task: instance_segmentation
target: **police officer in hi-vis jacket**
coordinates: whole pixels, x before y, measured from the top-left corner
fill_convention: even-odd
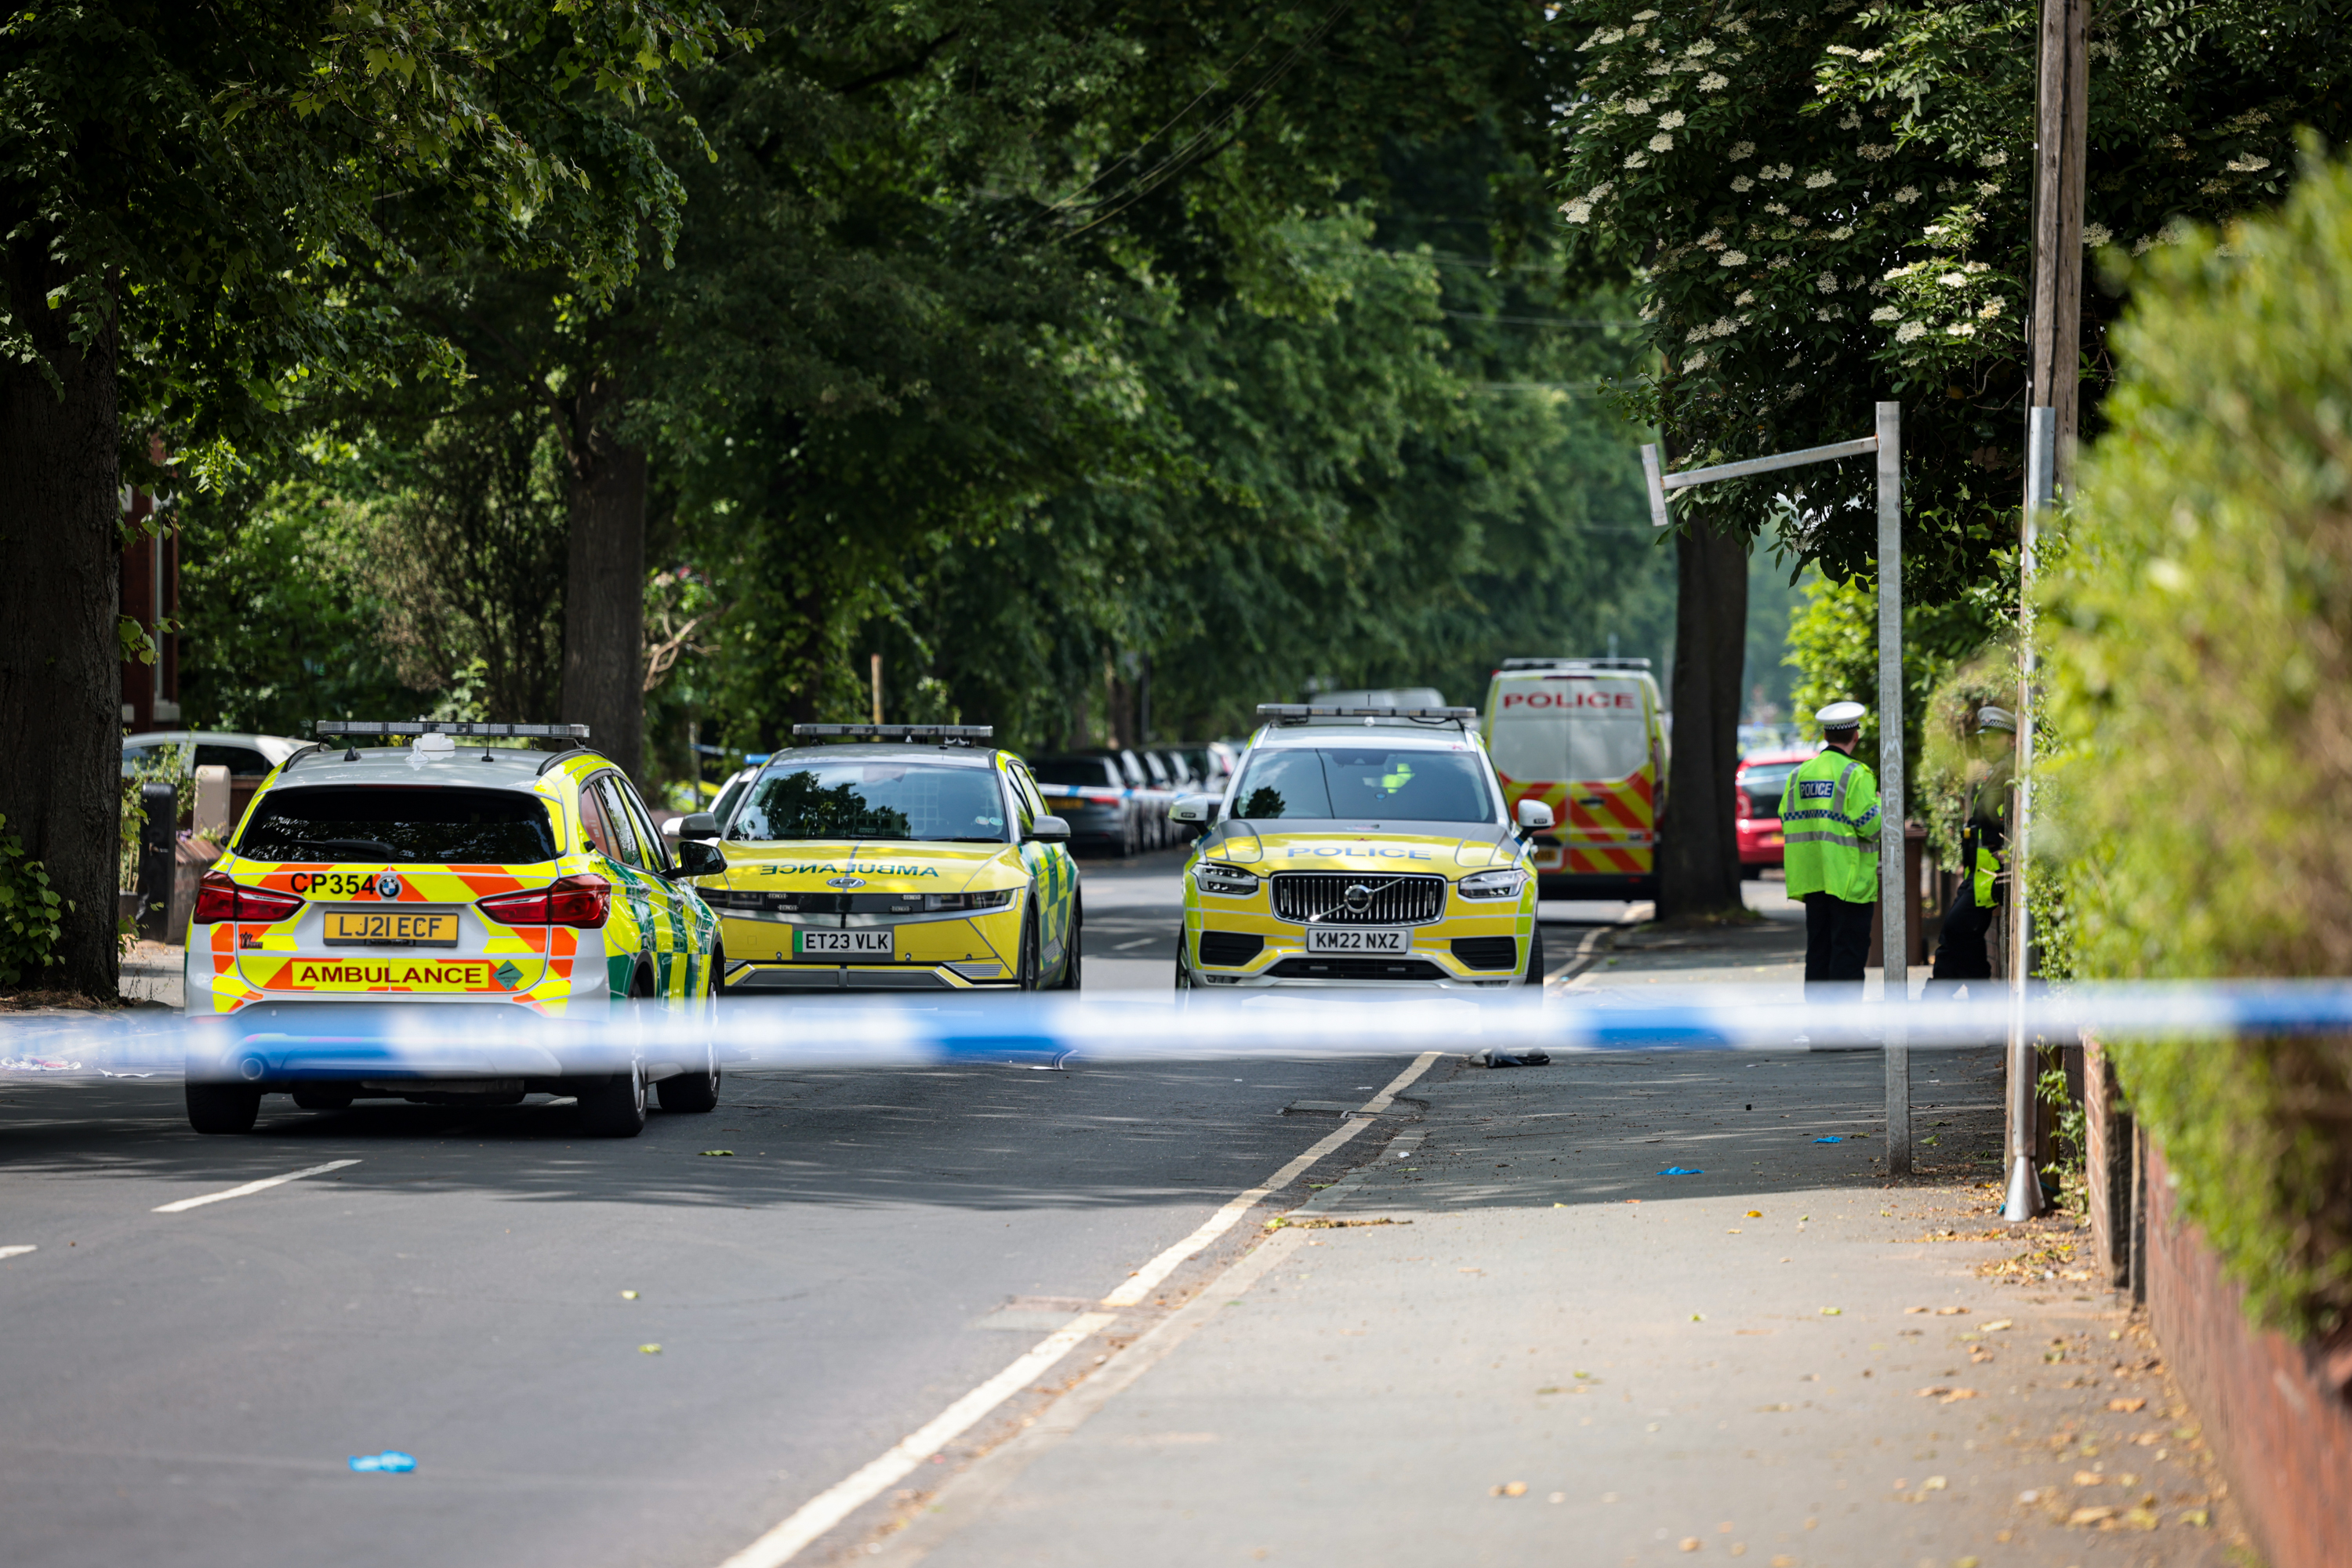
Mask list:
[[[1866,709],[1860,702],[1843,701],[1825,705],[1814,714],[1826,743],[1822,751],[1790,775],[1780,805],[1787,894],[1804,902],[1807,914],[1806,980],[1809,996],[1821,996],[1818,986],[1862,984],[1878,886],[1879,797],[1874,771],[1853,755]]]

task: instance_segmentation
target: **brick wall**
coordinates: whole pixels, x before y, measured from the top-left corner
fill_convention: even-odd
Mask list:
[[[2242,1313],[2241,1289],[2222,1278],[2218,1260],[2196,1227],[2179,1221],[2160,1150],[2143,1138],[2145,1274],[2150,1322],[2175,1377],[2193,1405],[2271,1568],[2339,1568],[2352,1561],[2352,1405],[2344,1395],[2352,1379],[2352,1340],[2341,1335],[2332,1346],[2306,1345],[2253,1329]]]

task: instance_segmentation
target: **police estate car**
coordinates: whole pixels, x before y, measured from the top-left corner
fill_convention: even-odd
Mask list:
[[[303,1109],[339,1109],[368,1097],[509,1104],[534,1091],[577,1096],[588,1131],[626,1137],[643,1129],[648,1083],[667,1110],[707,1111],[716,1106],[720,1068],[708,1042],[687,1061],[669,1045],[654,1060],[628,1051],[595,1072],[551,1058],[539,1072],[422,1075],[352,1026],[358,1008],[397,1003],[451,1008],[449,1039],[464,1041],[469,1018],[495,1031],[501,1015],[607,1020],[614,1002],[636,997],[687,1016],[709,1007],[723,958],[718,922],[686,878],[724,869],[724,856],[707,843],[667,849],[629,780],[610,760],[584,745],[586,726],[352,721],[312,725],[342,746],[313,745],[285,760],[261,784],[226,853],[202,881],[186,943],[185,990],[191,1021],[208,1024],[207,1042],[191,1050],[186,1105],[199,1132],[249,1130],[264,1093],[288,1091]],[[553,754],[491,741],[571,742]],[[412,743],[360,747],[362,738]]]
[[[1068,824],[1049,811],[1021,759],[982,744],[993,735],[987,725],[795,725],[795,748],[771,756],[723,826],[729,868],[700,882],[701,896],[719,913],[730,963],[724,982],[730,994],[841,990],[1076,989],[1080,982],[1083,910]],[[713,816],[700,814],[683,824],[680,837],[720,833]]]
[[[1190,795],[1171,810],[1174,820],[1214,823],[1191,852],[1184,871],[1185,923],[1174,973],[1177,988],[1380,986],[1473,990],[1542,982],[1543,967],[1528,834],[1550,827],[1551,811],[1538,800],[1521,802],[1515,823],[1476,731],[1475,709],[1270,704],[1223,798]]]

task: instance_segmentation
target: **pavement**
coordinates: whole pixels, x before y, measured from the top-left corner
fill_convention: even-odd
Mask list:
[[[1880,1175],[1882,1063],[1874,1052],[1590,1055],[1532,1069],[1469,1068],[1457,1041],[1411,1057],[1186,1065],[738,1075],[711,1116],[656,1114],[637,1141],[581,1140],[570,1107],[270,1109],[250,1138],[196,1138],[172,1082],[0,1080],[0,1490],[12,1565],[473,1563],[770,1568],[785,1562],[913,1564],[1649,1563],[1736,1556],[1775,1564],[2179,1565],[2236,1562],[2243,1539],[2190,1416],[2125,1302],[2093,1286],[2072,1221],[1998,1226],[1999,1061],[1987,1052],[1914,1055],[1918,1175]],[[1685,983],[1800,984],[1802,911],[1753,882],[1754,925],[1670,932],[1625,905],[1545,908],[1555,1005]],[[1173,855],[1087,865],[1088,989],[1163,994],[1181,909]],[[391,1448],[415,1456],[414,1473],[354,1472],[349,1461]]]

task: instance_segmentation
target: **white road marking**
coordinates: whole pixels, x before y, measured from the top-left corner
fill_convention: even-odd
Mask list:
[[[361,1163],[356,1158],[331,1162],[251,1182],[216,1193],[180,1200],[155,1207],[152,1212],[162,1214],[180,1213],[215,1203],[244,1196],[302,1178]]]
[[[1158,937],[1147,936],[1114,945],[1114,951],[1126,951],[1163,940]]]
[[[1163,1251],[1103,1300],[1103,1306],[1116,1308],[1135,1305],[1183,1263],[1201,1251],[1237,1223],[1252,1206],[1286,1185],[1371,1124],[1371,1117],[1387,1109],[1393,1096],[1427,1070],[1442,1053],[1425,1052],[1339,1129],[1273,1174],[1262,1184],[1244,1192],[1227,1203],[1187,1237]]]
[[[719,1568],[777,1568],[920,1465],[1094,1333],[1118,1321],[1115,1310],[1084,1313],[861,1469],[805,1503],[791,1516],[725,1562]],[[1228,1229],[1255,1203],[1283,1187],[1372,1123],[1372,1119],[1444,1053],[1424,1052],[1340,1128],[1276,1172],[1266,1182],[1233,1199],[1188,1237],[1157,1256],[1101,1302],[1106,1309],[1133,1305],[1176,1268]]]
[[[1114,1312],[1093,1312],[1080,1315],[875,1460],[822,1493],[724,1563],[721,1568],[778,1568],[857,1509],[908,1475],[1016,1392],[1069,1353],[1083,1340],[1117,1321]]]
[[[31,1253],[37,1250],[37,1245],[20,1245],[0,1246],[0,1260]]]

